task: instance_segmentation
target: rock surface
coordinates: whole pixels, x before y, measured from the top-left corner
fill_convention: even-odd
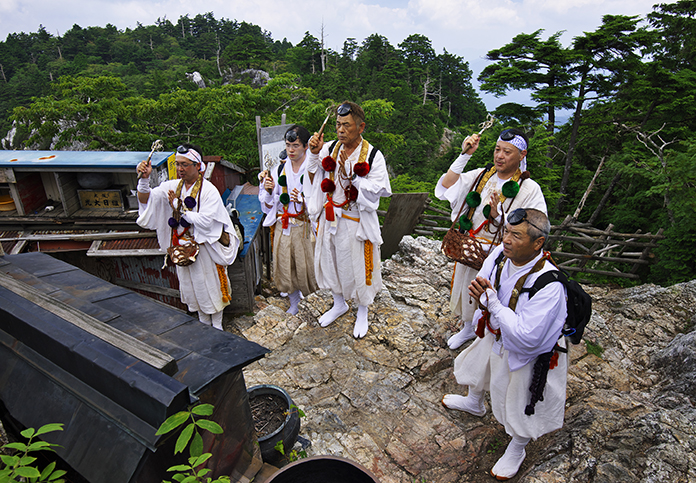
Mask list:
[[[439,242],[424,238],[404,237],[399,252],[381,266],[385,287],[369,310],[370,331],[362,341],[352,337],[356,306],[327,328],[318,327],[317,318],[332,305],[329,291],[313,293],[301,302],[298,316],[287,315],[288,300],[275,296],[257,297],[257,314],[228,321],[227,328],[267,347],[273,352],[244,370],[247,386],[264,383],[283,386],[307,416],[302,422],[301,436],[311,442],[308,453],[341,455],[364,465],[384,483],[410,482],[466,482],[493,481],[488,473],[510,439],[489,411],[483,418],[445,409],[440,402],[443,394],[462,391],[452,376],[453,359],[460,352],[447,349],[446,340],[458,327],[447,303],[453,266],[439,251]],[[696,394],[696,334],[691,331],[696,321],[696,281],[665,288],[649,285],[627,289],[585,287],[594,300],[594,314],[584,338],[591,342],[589,354],[584,344],[571,347],[565,427],[528,444],[526,461],[513,481],[526,482],[681,482],[696,481],[696,412],[692,402]]]

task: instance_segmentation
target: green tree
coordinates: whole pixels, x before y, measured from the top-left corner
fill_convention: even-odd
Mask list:
[[[547,116],[549,133],[553,133],[556,120],[556,110],[572,108],[572,96],[571,83],[574,77],[570,72],[572,57],[568,50],[560,44],[559,39],[563,32],[558,32],[552,35],[546,40],[541,40],[540,35],[544,31],[540,29],[531,34],[519,34],[513,38],[512,42],[500,48],[488,52],[486,58],[494,63],[484,68],[478,78],[481,83],[481,89],[500,97],[510,90],[532,89],[531,98],[537,102],[536,110]]]

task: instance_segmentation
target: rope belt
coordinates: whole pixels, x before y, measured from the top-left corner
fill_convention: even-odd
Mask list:
[[[303,210],[299,213],[294,214],[290,213],[284,206],[284,210],[282,214],[280,214],[280,218],[282,222],[282,228],[287,229],[289,225],[289,218],[299,219],[295,221],[306,221],[307,219],[305,215],[305,211]]]
[[[341,216],[343,218],[347,219],[357,222],[361,221],[360,220],[360,218],[350,217],[352,216],[347,215],[342,213]]]

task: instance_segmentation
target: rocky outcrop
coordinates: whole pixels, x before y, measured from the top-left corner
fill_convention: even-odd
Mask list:
[[[354,340],[352,334],[356,306],[326,329],[318,326],[317,317],[331,306],[331,295],[326,290],[310,295],[301,302],[298,317],[286,314],[287,300],[276,296],[258,297],[256,316],[240,317],[226,327],[273,350],[270,354],[244,371],[247,384],[268,383],[283,386],[308,416],[302,422],[302,436],[311,442],[310,454],[338,454],[359,462],[378,476],[382,482],[466,482],[491,481],[488,471],[502,454],[509,438],[489,411],[482,419],[446,409],[439,403],[443,394],[462,391],[452,376],[452,363],[459,351],[449,351],[445,342],[458,325],[447,306],[453,265],[439,253],[439,242],[423,238],[405,237],[397,254],[382,264],[385,288],[370,309],[370,329],[365,339]],[[696,281],[665,288],[649,285],[627,289],[585,287],[594,299],[594,313],[584,338],[591,343],[589,352],[583,344],[571,348],[565,427],[530,443],[521,472],[511,481],[544,482],[696,481],[696,411],[693,406],[696,371],[696,335],[692,332],[696,311]]]

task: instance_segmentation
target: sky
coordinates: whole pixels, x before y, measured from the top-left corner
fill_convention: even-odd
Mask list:
[[[509,43],[515,35],[544,29],[543,39],[558,31],[565,31],[560,41],[567,47],[574,37],[598,29],[605,14],[646,15],[657,2],[653,0],[412,0],[408,1],[386,0],[308,0],[302,1],[274,0],[63,0],[0,0],[0,40],[15,32],[36,32],[41,24],[53,35],[61,35],[76,24],[82,27],[113,25],[120,30],[136,27],[138,22],[144,25],[154,24],[158,18],[167,18],[175,24],[180,16],[212,12],[217,19],[224,18],[252,23],[271,33],[273,40],[286,39],[294,45],[300,42],[306,32],[320,39],[323,25],[325,46],[340,53],[346,38],[354,38],[360,43],[374,33],[384,36],[395,47],[411,34],[420,34],[429,38],[436,53],[442,53],[444,49],[465,59],[473,72],[473,86],[478,90],[477,75],[490,63],[484,59],[487,52]],[[503,102],[518,102],[529,104],[527,94],[517,93],[499,99],[478,91],[490,111]]]

